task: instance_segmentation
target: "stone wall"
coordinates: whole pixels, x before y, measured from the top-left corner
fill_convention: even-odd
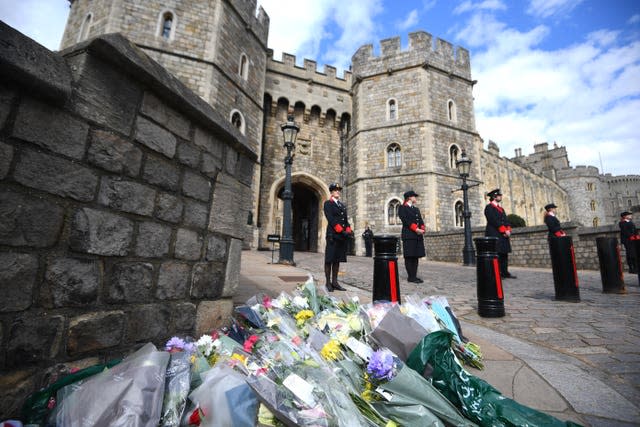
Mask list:
[[[232,296],[238,283],[242,237],[247,234],[246,218],[250,209],[252,175],[257,156],[241,133],[195,94],[120,35],[103,36],[65,52],[64,56],[54,54],[0,22],[0,97],[0,314],[0,413],[6,416],[16,415],[19,403],[54,373],[56,365],[82,366],[120,355],[148,341],[160,344],[176,333],[197,335],[220,324],[232,311]]]
[[[552,269],[547,238],[548,231],[546,226],[534,226],[514,229],[511,237],[512,251],[509,256],[509,264],[515,266]],[[619,230],[618,226],[582,227],[574,223],[563,224],[563,229],[572,237],[578,270],[599,270],[596,242],[597,237],[613,237],[619,240]],[[464,246],[464,235],[462,231],[452,231],[448,232],[429,233],[426,236],[425,244],[427,251],[427,259],[435,261],[462,263],[462,250]],[[484,227],[477,227],[472,230],[473,238],[484,237]],[[626,261],[624,247],[620,244],[621,250],[621,258],[626,270]]]

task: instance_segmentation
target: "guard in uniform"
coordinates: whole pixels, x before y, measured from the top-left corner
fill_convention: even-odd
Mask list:
[[[630,274],[636,274],[638,271],[638,267],[636,264],[635,240],[640,240],[640,235],[637,228],[632,221],[632,213],[628,211],[625,211],[620,214],[621,218],[619,224],[621,241],[625,248],[626,252],[626,258]]]
[[[324,266],[326,281],[326,287],[327,291],[331,292],[335,290],[344,291],[345,289],[338,283],[337,279],[340,262],[346,262],[346,256],[348,241],[353,233],[347,219],[347,213],[346,206],[339,200],[342,188],[339,184],[333,183],[329,185],[329,189],[331,196],[328,200],[324,202],[323,211],[328,223],[326,231],[326,239],[325,262]]]
[[[566,236],[566,233],[563,231],[560,223],[556,216],[556,212],[557,206],[552,203],[545,206],[546,213],[545,214],[544,221],[547,226],[549,231],[548,238],[550,239],[554,237],[561,237]]]
[[[425,257],[424,235],[425,231],[425,225],[419,209],[415,205],[418,195],[413,189],[404,193],[404,201],[403,205],[399,207],[398,215],[402,223],[402,227],[401,236],[403,244],[403,254],[409,282],[418,283],[423,283],[423,280],[417,276],[419,258]]]
[[[517,277],[508,272],[508,255],[511,251],[510,239],[511,229],[511,225],[508,220],[506,213],[503,208],[499,205],[502,199],[502,194],[500,189],[495,189],[486,194],[489,198],[490,202],[485,208],[484,212],[487,222],[485,230],[485,237],[498,237],[497,250],[501,277],[516,279]]]
[[[367,225],[364,232],[363,232],[362,236],[364,240],[365,246],[366,257],[372,257],[372,249],[373,237],[373,233],[369,226]]]

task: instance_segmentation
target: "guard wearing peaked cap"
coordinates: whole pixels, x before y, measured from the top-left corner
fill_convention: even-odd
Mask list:
[[[348,240],[354,234],[348,221],[347,210],[345,204],[340,200],[342,187],[339,183],[332,183],[328,187],[331,195],[329,199],[324,202],[323,208],[324,214],[328,222],[326,232],[326,243],[324,267],[326,280],[326,289],[330,292],[337,290],[342,291],[347,290],[338,283],[337,278],[339,270],[339,263],[347,261],[346,256]]]
[[[545,205],[545,214],[544,221],[548,228],[548,238],[550,239],[554,237],[562,237],[567,235],[562,229],[560,222],[556,216],[556,210],[557,206],[553,203]]]
[[[640,240],[640,236],[638,230],[632,220],[632,212],[625,211],[620,214],[621,219],[619,223],[621,241],[625,248],[626,254],[626,258],[630,274],[634,274],[638,272],[637,257],[635,240]]]
[[[497,250],[501,277],[506,278],[517,278],[513,275],[508,271],[508,254],[511,250],[510,238],[511,232],[511,225],[508,220],[506,212],[499,203],[502,201],[502,194],[499,187],[487,193],[490,201],[485,208],[484,213],[487,223],[485,230],[485,237],[498,237]]]
[[[403,254],[405,262],[405,266],[409,282],[417,283],[421,283],[424,281],[417,276],[419,258],[426,256],[424,242],[425,224],[419,210],[416,205],[418,195],[414,190],[410,190],[404,193],[404,203],[398,208],[398,215],[402,223],[402,227],[401,236],[403,244]]]

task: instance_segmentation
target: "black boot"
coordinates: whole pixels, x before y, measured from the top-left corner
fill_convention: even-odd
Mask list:
[[[333,287],[331,283],[331,270],[332,264],[330,263],[325,263],[324,267],[325,271],[325,275],[326,281],[325,287],[328,292],[333,292]]]
[[[333,263],[332,266],[332,276],[331,274],[332,280],[331,284],[333,289],[334,290],[343,291],[347,290],[341,286],[338,282],[337,279],[339,268],[339,263]]]

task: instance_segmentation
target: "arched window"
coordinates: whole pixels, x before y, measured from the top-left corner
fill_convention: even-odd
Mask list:
[[[401,156],[401,149],[399,145],[394,143],[387,147],[387,167],[389,168],[400,167],[402,159]]]
[[[456,112],[456,108],[455,104],[453,100],[449,100],[447,103],[448,120],[451,121],[457,121]]]
[[[596,209],[596,202],[595,200],[591,200],[590,205],[591,211],[595,211]]]
[[[90,13],[88,14],[87,14],[81,26],[81,27],[78,38],[78,42],[80,42],[87,39],[89,35],[92,22],[92,14]]]
[[[398,215],[398,210],[401,205],[401,201],[397,199],[392,199],[387,206],[387,221],[388,225],[400,225],[401,221]]]
[[[455,204],[454,210],[455,218],[455,226],[458,227],[463,227],[464,225],[463,208],[463,202],[458,200]]]
[[[240,59],[238,73],[242,79],[247,80],[248,76],[248,71],[249,65],[247,56],[243,53],[242,52]]]
[[[456,145],[452,145],[449,150],[449,167],[452,169],[457,169],[456,162],[458,160],[458,156],[460,152],[459,147]]]
[[[598,227],[599,223],[599,219],[597,218],[598,217],[594,218],[592,223],[593,225],[593,227]]]
[[[173,41],[175,33],[175,29],[177,25],[177,21],[176,16],[173,12],[168,10],[164,10],[159,16],[157,30],[156,34],[160,37],[166,41]]]
[[[233,126],[235,126],[244,136],[245,132],[245,122],[243,117],[241,113],[237,110],[233,110],[231,113],[230,120]]]
[[[397,104],[395,99],[389,99],[387,105],[387,114],[388,120],[396,120],[398,116],[398,109]]]

